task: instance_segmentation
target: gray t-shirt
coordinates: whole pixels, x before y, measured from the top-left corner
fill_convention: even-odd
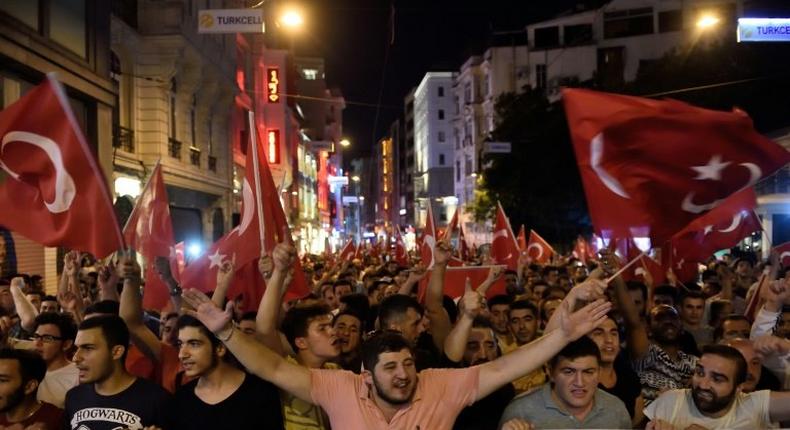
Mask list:
[[[622,401],[618,398],[600,389],[596,389],[594,396],[594,405],[584,420],[580,421],[557,405],[552,398],[550,384],[546,384],[541,387],[516,398],[507,406],[500,420],[499,426],[514,418],[521,418],[533,424],[535,428],[546,429],[599,429],[603,428],[612,429],[628,429],[632,428],[630,417]]]
[[[766,390],[738,394],[735,402],[728,412],[723,416],[718,418],[712,418],[702,415],[693,402],[690,388],[680,390],[670,390],[664,393],[644,409],[645,415],[651,420],[663,420],[677,428],[685,428],[695,424],[711,429],[721,428],[732,429],[759,429],[771,427],[769,412],[770,391]]]

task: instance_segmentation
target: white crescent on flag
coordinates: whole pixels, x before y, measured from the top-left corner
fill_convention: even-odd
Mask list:
[[[434,237],[430,235],[425,236],[425,237],[423,241],[423,248],[427,246],[430,251],[431,257],[430,262],[427,268],[429,269],[433,267],[434,265],[434,249],[436,242]]]
[[[733,218],[731,225],[727,228],[718,230],[719,232],[728,233],[733,231],[737,229],[744,217],[742,213],[738,212]]]
[[[243,234],[250,225],[252,221],[255,209],[254,204],[254,198],[251,187],[246,177],[243,182],[242,190],[243,206],[243,211],[239,227],[238,234],[239,235]]]
[[[544,252],[542,245],[538,243],[531,243],[527,248],[526,252],[529,254],[531,249],[536,248],[538,251],[538,255],[533,259],[537,260],[541,258]]]
[[[43,150],[47,155],[51,161],[55,171],[55,190],[53,202],[47,202],[44,198],[44,204],[51,213],[61,213],[67,211],[70,207],[76,195],[76,188],[73,179],[65,168],[61,151],[56,142],[46,137],[34,133],[19,131],[13,131],[6,134],[3,138],[0,147],[0,155],[8,143],[15,142],[23,142],[31,144]],[[3,163],[0,156],[0,167],[16,180],[20,181],[20,176]]]
[[[624,198],[629,199],[630,197],[619,182],[619,181],[609,174],[600,164],[603,157],[604,147],[603,133],[599,133],[591,140],[590,147],[590,163],[593,170],[605,186],[614,193]]]

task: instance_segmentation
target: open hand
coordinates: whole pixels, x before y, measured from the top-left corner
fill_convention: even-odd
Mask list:
[[[216,333],[220,332],[228,327],[231,321],[233,313],[233,301],[228,302],[224,311],[218,307],[203,293],[195,289],[188,289],[183,294],[183,300],[195,310],[187,310],[186,313],[196,318],[208,328],[211,332]]]
[[[568,300],[563,300],[558,310],[560,312],[560,327],[567,338],[571,341],[575,340],[588,333],[597,327],[605,321],[607,317],[607,313],[611,310],[613,304],[603,299],[598,299],[575,312],[570,309],[570,304]]]

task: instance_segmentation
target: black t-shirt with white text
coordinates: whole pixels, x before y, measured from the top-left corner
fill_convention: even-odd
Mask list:
[[[199,380],[194,380],[179,388],[175,396],[175,425],[178,430],[187,430],[232,429],[237,430],[250,429],[262,430],[283,429],[283,420],[279,392],[275,386],[251,374],[245,374],[245,379],[236,391],[227,398],[216,404],[208,404],[201,400],[195,393],[195,388]]]
[[[95,390],[94,384],[81,384],[68,391],[65,398],[64,428],[74,430],[140,430],[148,426],[156,426],[165,430],[175,429],[171,424],[172,404],[172,397],[165,389],[154,383],[138,377],[128,388],[117,394],[109,396],[100,395]]]

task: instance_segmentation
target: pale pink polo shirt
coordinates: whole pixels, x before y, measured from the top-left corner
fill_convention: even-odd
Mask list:
[[[472,404],[476,397],[479,375],[479,367],[460,369],[429,369],[418,373],[418,384],[411,404],[396,413],[391,422],[387,423],[381,411],[369,395],[369,389],[361,376],[348,371],[311,369],[312,395],[313,403],[321,406],[329,416],[332,429],[355,430],[451,430],[457,416],[463,408]]]

